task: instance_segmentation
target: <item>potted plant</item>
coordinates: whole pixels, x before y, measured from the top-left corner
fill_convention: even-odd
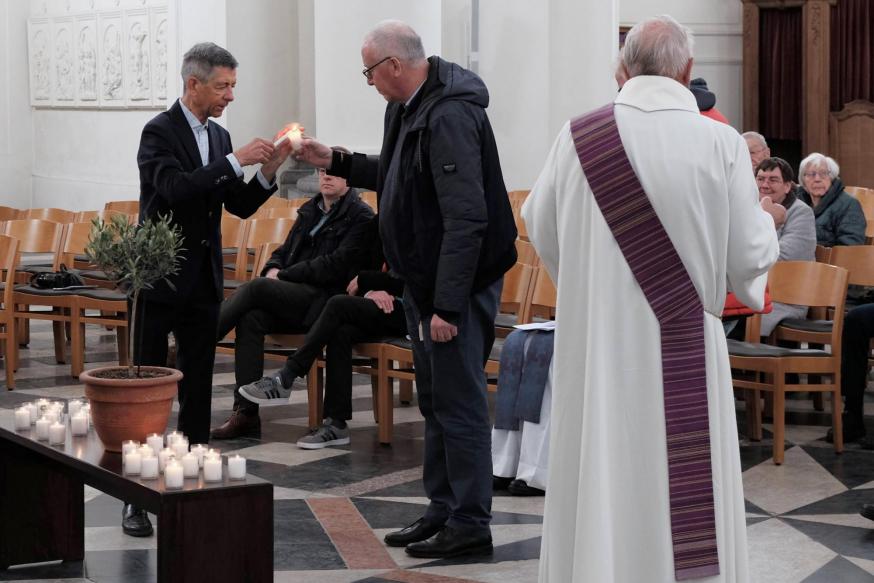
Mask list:
[[[90,400],[94,428],[108,451],[120,451],[122,442],[129,439],[144,441],[148,434],[164,432],[182,374],[179,370],[153,366],[140,366],[137,356],[140,342],[136,342],[136,316],[142,291],[151,288],[158,282],[178,272],[179,252],[183,249],[180,229],[171,223],[171,217],[161,217],[135,225],[130,224],[126,216],[116,215],[106,222],[98,218],[94,219],[89,241],[85,249],[88,259],[106,273],[130,299],[128,314],[128,345],[133,356],[126,367],[119,366],[98,368],[83,372],[79,378],[85,385],[85,395]]]

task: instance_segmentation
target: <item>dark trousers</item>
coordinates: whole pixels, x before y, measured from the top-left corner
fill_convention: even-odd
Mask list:
[[[870,341],[874,334],[874,304],[865,304],[852,309],[845,317],[842,335],[842,348],[841,389],[845,399],[845,409],[848,415],[854,417],[861,421],[864,411],[864,392],[867,386],[868,362],[868,356],[870,352]]]
[[[235,379],[237,388],[260,379],[263,375],[265,335],[269,333],[293,333],[300,332],[311,304],[323,293],[311,285],[258,277],[242,286],[229,298],[222,303],[218,327],[218,339],[223,338],[231,329],[236,328],[235,352]],[[253,415],[258,414],[258,405],[246,400],[235,391],[234,409]]]
[[[404,299],[409,334],[413,340],[414,362],[419,406],[426,423],[423,483],[430,502],[424,518],[430,522],[441,523],[465,531],[488,532],[491,519],[492,481],[491,436],[484,369],[494,340],[494,324],[502,284],[501,280],[472,295],[458,322],[458,335],[450,342],[436,343],[430,340],[430,314],[421,314],[407,290]],[[422,339],[418,336],[421,325]]]
[[[347,420],[352,418],[352,346],[357,343],[375,340],[388,336],[402,336],[406,334],[406,322],[401,303],[395,300],[393,313],[386,314],[372,300],[358,296],[336,295],[329,300],[307,334],[304,344],[287,360],[283,371],[287,378],[301,377],[305,375],[326,346],[326,374],[324,416],[337,420]]]
[[[215,354],[215,338],[220,304],[217,298],[209,264],[205,262],[198,281],[187,298],[171,304],[140,299],[137,320],[135,361],[145,365],[167,366],[168,334],[173,331],[176,342],[176,363],[183,376],[178,388],[178,398],[180,406],[177,429],[186,435],[192,443],[208,443],[210,428],[213,366]]]

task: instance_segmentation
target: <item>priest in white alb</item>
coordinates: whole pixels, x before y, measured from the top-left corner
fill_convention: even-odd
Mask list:
[[[728,288],[748,306],[762,307],[767,271],[779,255],[773,220],[783,210],[767,199],[759,200],[745,142],[733,128],[701,116],[689,87],[693,41],[690,32],[668,16],[640,22],[628,33],[622,59],[628,79],[614,103],[569,121],[560,132],[522,212],[531,239],[558,289],[549,470],[540,566],[540,583],[658,583],[682,580],[735,583],[748,581],[747,539],[734,401],[725,339],[720,316]]]

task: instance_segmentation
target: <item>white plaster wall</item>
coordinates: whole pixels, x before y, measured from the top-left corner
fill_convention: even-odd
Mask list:
[[[654,7],[652,0],[620,0],[620,24],[630,26],[647,17],[659,14],[668,14],[690,28],[696,36],[695,61],[693,76],[705,78],[711,91],[717,95],[717,107],[737,129],[742,130],[742,3],[738,0],[662,0]]]
[[[315,126],[319,140],[332,145],[343,145],[358,152],[378,152],[382,141],[385,101],[373,88],[368,86],[361,73],[362,65],[360,50],[364,36],[379,22],[389,18],[402,20],[413,26],[422,38],[426,54],[440,54],[442,33],[441,1],[437,0],[420,0],[413,2],[406,0],[318,0],[314,5]]]
[[[0,205],[27,209],[31,202],[32,142],[32,119],[27,88],[29,83],[26,53],[27,42],[26,23],[29,7],[19,0],[0,0],[0,64],[4,83],[0,89]]]

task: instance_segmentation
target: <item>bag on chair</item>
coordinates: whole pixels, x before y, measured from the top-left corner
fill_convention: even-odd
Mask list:
[[[36,273],[31,276],[30,285],[36,288],[43,289],[60,289],[82,287],[94,287],[92,286],[85,286],[85,282],[79,275],[68,270],[66,266],[62,264],[59,271],[55,272],[48,272]]]

